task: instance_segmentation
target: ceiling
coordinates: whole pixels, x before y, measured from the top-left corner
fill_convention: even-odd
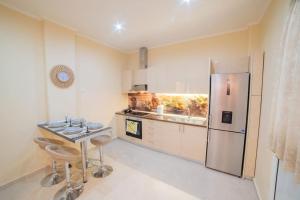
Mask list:
[[[189,4],[183,2],[183,0],[0,0],[4,4],[10,7],[40,18],[49,20],[76,30],[80,34],[87,36],[112,47],[125,51],[134,51],[142,46],[150,47],[155,47],[178,42],[195,38],[229,32],[247,27],[247,25],[258,22],[263,15],[270,1],[271,0],[190,0]],[[120,32],[114,31],[113,26],[118,22],[124,25],[124,30]]]

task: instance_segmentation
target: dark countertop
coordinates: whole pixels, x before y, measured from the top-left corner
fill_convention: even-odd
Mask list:
[[[151,113],[147,114],[148,115],[139,116],[128,113],[125,114],[124,112],[117,112],[114,114],[121,115],[122,115],[130,117],[140,118],[144,119],[162,121],[172,123],[187,125],[194,126],[202,127],[206,128],[207,127],[206,120],[205,121],[199,120],[195,118],[192,117],[191,120],[187,120],[187,118],[181,117],[172,116],[166,115],[159,115]]]

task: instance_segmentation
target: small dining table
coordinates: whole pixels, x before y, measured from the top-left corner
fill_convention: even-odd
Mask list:
[[[102,135],[105,133],[111,133],[112,129],[111,127],[105,127],[98,129],[94,130],[90,130],[86,127],[83,127],[83,131],[79,133],[73,134],[65,134],[63,130],[60,128],[49,128],[48,124],[46,123],[40,123],[39,122],[38,127],[47,131],[52,134],[54,134],[59,137],[70,142],[80,144],[81,154],[82,165],[83,179],[84,184],[88,181],[87,174],[88,161],[87,154],[87,142],[91,139],[98,136]],[[67,127],[67,122],[66,125]]]

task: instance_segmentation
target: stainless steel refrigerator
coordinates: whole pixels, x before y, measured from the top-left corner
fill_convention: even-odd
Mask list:
[[[209,109],[208,132],[208,140],[206,162],[206,166],[213,169],[237,176],[242,176],[245,141],[247,129],[247,120],[250,77],[250,73],[239,73],[237,74],[212,74],[210,81],[210,104]]]

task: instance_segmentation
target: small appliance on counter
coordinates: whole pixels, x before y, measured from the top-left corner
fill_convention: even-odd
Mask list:
[[[247,128],[247,123],[249,91],[250,75],[249,73],[240,73],[236,74],[212,74],[210,82],[210,98],[208,126],[208,140],[206,162],[206,167],[210,168],[230,174],[240,177],[242,176],[245,143]]]
[[[157,108],[157,114],[159,115],[163,115],[164,113],[164,105],[158,105]]]

